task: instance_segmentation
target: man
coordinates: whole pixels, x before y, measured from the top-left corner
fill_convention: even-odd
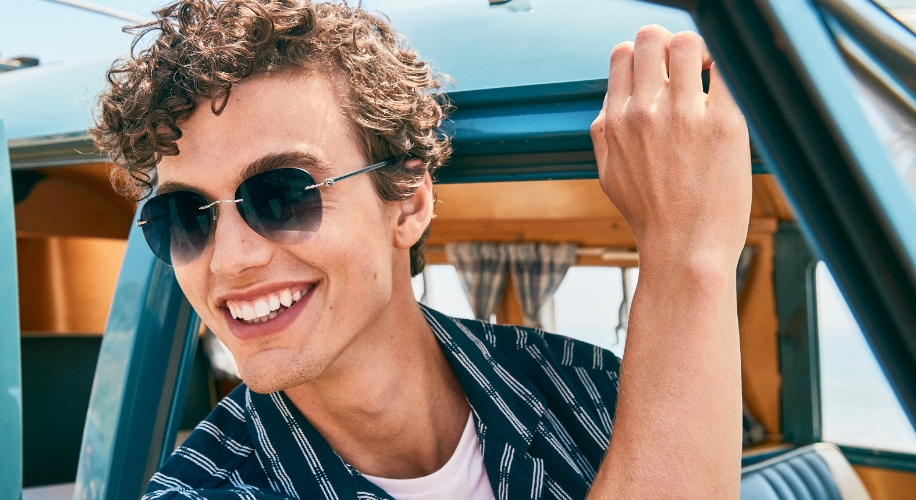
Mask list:
[[[138,220],[155,254],[174,267],[180,286],[199,315],[233,353],[245,384],[225,398],[150,481],[145,498],[737,498],[740,463],[741,405],[734,268],[745,239],[750,207],[750,158],[746,125],[698,35],[648,26],[612,51],[607,102],[591,128],[602,187],[632,228],[640,250],[640,278],[630,315],[626,364],[599,348],[539,331],[449,318],[416,303],[409,279],[423,268],[422,248],[435,204],[431,177],[450,155],[449,140],[436,134],[445,112],[436,76],[384,21],[354,6],[289,0],[182,0],[163,9],[141,33],[159,30],[150,48],[114,65],[93,136],[115,163],[119,188],[149,196]],[[709,94],[702,92],[701,70],[712,67]]]

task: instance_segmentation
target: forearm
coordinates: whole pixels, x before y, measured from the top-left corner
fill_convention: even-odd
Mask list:
[[[618,404],[612,440],[589,498],[738,498],[741,443],[741,399],[739,347],[735,285],[735,267],[731,259],[709,254],[687,258],[684,254],[655,260],[647,254],[642,258],[638,285],[631,309],[625,358],[622,366]]]

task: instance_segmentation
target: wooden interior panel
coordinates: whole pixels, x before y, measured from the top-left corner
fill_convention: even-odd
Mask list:
[[[539,181],[436,185],[438,202],[436,208],[437,218],[445,220],[466,219],[504,220],[509,219],[621,219],[620,213],[610,202],[596,180],[569,180],[565,181]]]
[[[18,237],[17,243],[20,313],[21,330],[65,333],[72,332],[101,334],[104,330],[126,246],[126,240],[76,237]]]
[[[873,500],[911,500],[916,498],[916,473],[862,466],[853,466],[861,479]]]
[[[752,217],[775,217],[779,220],[795,220],[795,215],[790,206],[786,198],[774,175],[768,174],[766,175],[753,175],[753,193],[754,199],[752,205]]]
[[[125,197],[116,193],[112,187],[109,176],[109,171],[113,165],[109,163],[94,163],[44,169],[38,170],[43,174],[58,179],[76,183],[92,191],[115,208],[130,220],[138,204]]]
[[[114,192],[108,180],[107,165],[102,163],[40,170],[45,177],[37,183],[26,198],[15,206],[17,234],[36,236],[74,236],[104,238],[127,238],[136,205]]]
[[[531,219],[622,219],[621,214],[606,197],[597,180],[567,180],[563,181],[540,181],[436,185],[438,201],[436,208],[437,217],[444,220],[469,219],[504,220]],[[775,178],[771,174],[753,176],[753,194],[751,216],[755,218],[775,218],[779,220],[794,220],[794,216]]]
[[[526,241],[551,242],[573,242],[584,247],[608,247],[626,249],[635,249],[635,239],[623,218],[527,219],[450,219],[443,217],[436,217],[432,222],[428,246],[444,246],[447,242],[463,241],[519,242]]]
[[[516,290],[516,286],[515,281],[511,273],[509,273],[501,298],[496,311],[496,322],[500,324],[517,325],[524,325],[524,314],[522,308],[520,299]]]
[[[46,178],[37,184],[28,197],[15,206],[15,214],[17,234],[36,236],[84,236],[102,238],[126,238],[130,228],[131,218],[123,214],[113,205],[93,191],[69,181],[52,178]]]
[[[738,301],[738,311],[741,353],[743,397],[751,413],[765,427],[769,440],[781,441],[780,402],[781,378],[779,367],[778,340],[778,319],[776,315],[773,276],[773,237],[776,227],[775,220],[771,227],[752,226],[747,239],[747,245],[757,249],[741,294]]]

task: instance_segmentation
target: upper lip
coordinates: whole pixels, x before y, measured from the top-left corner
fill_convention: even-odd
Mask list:
[[[215,302],[218,307],[226,307],[228,301],[252,301],[261,297],[268,295],[273,292],[277,292],[291,288],[295,289],[298,288],[305,290],[315,285],[317,281],[296,280],[292,281],[265,283],[245,289],[229,291],[216,296]]]

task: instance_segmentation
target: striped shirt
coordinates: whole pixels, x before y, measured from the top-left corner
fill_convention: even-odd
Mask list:
[[[470,404],[487,474],[497,499],[584,499],[609,443],[617,397],[620,360],[613,354],[596,346],[539,330],[452,318],[424,307],[424,314]],[[283,393],[259,394],[242,385],[221,401],[151,479],[143,499],[356,499],[363,500],[392,498],[340,458]]]

